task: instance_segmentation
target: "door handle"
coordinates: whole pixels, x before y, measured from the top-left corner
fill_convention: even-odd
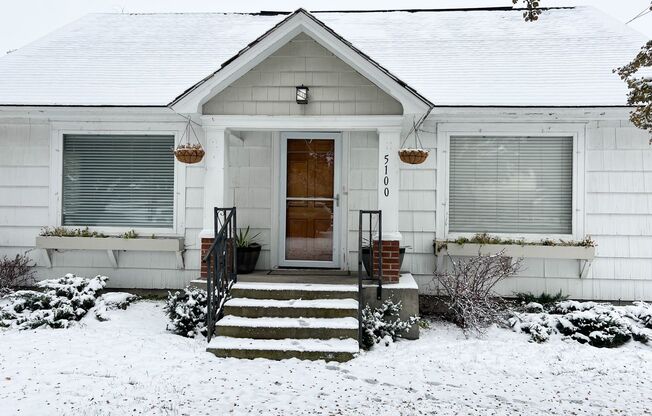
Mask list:
[[[336,194],[334,198],[336,205],[336,207],[339,207],[340,201],[340,197],[339,193],[337,194]]]

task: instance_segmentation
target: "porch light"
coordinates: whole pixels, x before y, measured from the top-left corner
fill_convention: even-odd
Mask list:
[[[309,88],[303,85],[296,87],[296,100],[297,104],[308,104],[308,96]]]

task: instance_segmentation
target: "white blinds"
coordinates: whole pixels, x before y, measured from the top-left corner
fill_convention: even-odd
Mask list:
[[[450,189],[449,228],[450,232],[472,232],[536,234],[572,234],[572,157],[573,141],[571,137],[450,137]]]
[[[118,226],[171,228],[173,224],[174,159],[172,151],[174,144],[174,136],[110,135],[65,135],[63,157],[63,225],[92,226]]]

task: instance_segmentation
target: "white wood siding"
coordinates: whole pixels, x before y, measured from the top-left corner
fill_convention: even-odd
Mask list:
[[[113,269],[105,252],[80,250],[53,252],[53,268],[40,267],[44,264],[42,251],[34,249],[35,238],[42,227],[54,225],[54,219],[50,219],[50,155],[52,123],[44,120],[22,118],[9,120],[0,120],[0,146],[3,150],[0,154],[0,255],[12,256],[30,250],[29,255],[38,264],[37,275],[38,279],[59,277],[68,272],[85,276],[108,275],[110,287],[137,288],[181,288],[198,275],[199,257],[198,236],[202,223],[203,166],[196,165],[186,169],[186,188],[178,190],[186,194],[184,235],[186,244],[185,260],[186,270],[177,270],[174,253],[152,252],[122,252],[118,253],[119,269]],[[170,129],[177,129],[179,121],[167,123],[159,121],[153,124],[138,122],[139,130],[155,129],[167,124]],[[78,124],[88,126],[96,121],[86,120]]]
[[[277,198],[277,195],[272,195],[273,182],[279,178],[272,174],[272,166],[275,155],[273,144],[273,136],[279,134],[266,131],[246,131],[237,133],[237,137],[231,136],[229,143],[229,164],[228,171],[229,185],[229,194],[227,200],[232,201],[237,208],[237,227],[243,229],[249,226],[251,235],[260,233],[257,242],[263,246],[257,266],[258,269],[268,269],[274,265],[271,259],[272,235],[272,214],[273,198]]]
[[[203,114],[291,115],[377,115],[402,114],[403,110],[401,104],[311,38],[305,34],[300,34],[203,105]],[[297,104],[295,87],[303,84],[310,88],[309,103],[304,105]]]
[[[348,171],[348,194],[346,199],[348,207],[348,251],[347,262],[349,270],[357,272],[358,266],[358,240],[359,210],[375,210],[378,206],[378,133],[357,131],[349,133],[349,138],[348,155],[349,164]]]

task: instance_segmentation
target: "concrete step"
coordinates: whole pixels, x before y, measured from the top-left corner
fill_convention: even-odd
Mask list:
[[[283,340],[221,337],[216,337],[208,344],[207,351],[219,357],[247,358],[245,359],[264,358],[276,360],[295,358],[308,360],[345,361],[352,359],[359,350],[358,342],[353,339],[281,339]]]
[[[302,299],[357,299],[358,295],[358,289],[357,285],[347,284],[323,284],[301,283],[278,283],[246,282],[238,282],[233,287],[230,295],[234,298],[265,299],[285,300]]]
[[[261,317],[282,317],[297,318],[302,317],[307,318],[311,317],[316,318],[335,318],[350,317],[357,318],[358,314],[358,302],[353,299],[325,299],[305,300],[301,299],[295,300],[258,299],[242,298],[232,298],[225,303],[225,314],[229,315],[254,318]]]
[[[228,315],[216,323],[216,332],[218,336],[224,337],[263,339],[282,339],[286,338],[299,339],[341,339],[352,338],[357,340],[358,334],[358,320],[352,317],[338,318],[301,318],[273,317],[251,318]]]

